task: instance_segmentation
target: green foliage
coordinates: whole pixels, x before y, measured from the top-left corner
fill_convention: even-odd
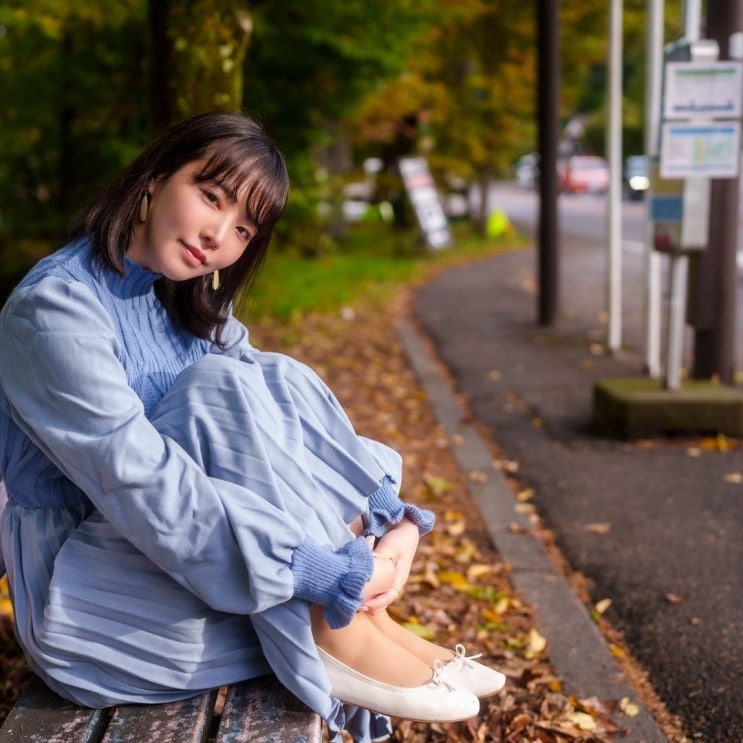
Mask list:
[[[199,110],[242,107],[258,116],[286,154],[293,186],[286,215],[279,228],[277,246],[304,255],[331,257],[347,251],[335,218],[343,178],[354,162],[330,167],[324,153],[348,136],[359,157],[384,154],[393,157],[404,121],[414,121],[415,137],[402,144],[427,155],[440,184],[450,176],[485,182],[494,174],[508,174],[515,157],[535,147],[536,58],[534,4],[513,0],[376,0],[282,0],[278,2],[229,0],[8,0],[0,5],[0,232],[0,292],[45,251],[59,243],[57,236],[75,210],[138,153],[158,123]],[[600,149],[603,124],[607,5],[604,0],[561,4],[562,94],[564,117],[580,109],[590,113],[589,136]],[[625,147],[634,152],[642,141],[645,7],[643,0],[625,0]],[[678,36],[681,0],[665,2],[669,39]],[[166,10],[166,33],[162,45],[151,41],[153,10]],[[168,82],[151,95],[149,75],[166,70]]]
[[[322,144],[326,123],[346,116],[357,107],[365,95],[378,88],[384,80],[404,70],[413,48],[413,41],[431,20],[433,0],[385,0],[369,3],[364,0],[281,0],[257,5],[254,14],[254,33],[250,53],[246,61],[244,103],[247,109],[256,111],[290,157],[308,151],[313,145]]]
[[[27,0],[5,3],[0,11],[0,71],[4,80],[0,90],[0,124],[3,145],[0,151],[0,275],[17,275],[38,258],[41,244],[50,244],[82,201],[138,150],[143,140],[144,87],[141,61],[143,57],[142,39],[143,5],[137,0],[116,0],[105,5],[88,0],[71,3],[49,0]]]
[[[168,69],[170,73],[168,85],[174,104],[173,119],[179,119],[194,114],[215,109],[239,110],[242,104],[243,68],[252,22],[244,3],[224,0],[184,0],[168,4],[167,35],[170,55]]]
[[[336,312],[352,306],[361,292],[383,297],[389,296],[403,285],[421,279],[432,269],[518,247],[525,244],[524,236],[513,233],[494,239],[484,239],[472,233],[464,224],[455,229],[456,248],[430,253],[419,247],[417,251],[400,251],[401,239],[412,245],[416,238],[413,232],[403,237],[380,222],[366,222],[354,226],[340,243],[338,250],[313,259],[308,259],[290,251],[271,250],[265,268],[244,308],[246,317],[269,317],[285,319],[315,312]]]

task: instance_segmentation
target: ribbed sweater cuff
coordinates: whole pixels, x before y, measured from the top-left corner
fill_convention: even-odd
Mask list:
[[[378,490],[369,497],[369,523],[367,532],[377,538],[382,537],[389,527],[397,524],[405,518],[414,523],[418,528],[420,537],[434,529],[435,514],[428,510],[421,509],[416,506],[402,502],[397,495],[391,478],[385,477]]]
[[[324,616],[330,627],[336,629],[347,625],[358,610],[363,600],[362,590],[371,577],[373,570],[373,558],[369,546],[363,537],[358,537],[335,552],[322,547],[310,540],[306,541],[294,550],[291,571],[294,578],[294,596],[324,606]]]

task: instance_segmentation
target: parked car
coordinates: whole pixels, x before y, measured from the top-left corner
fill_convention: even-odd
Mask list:
[[[628,156],[625,162],[623,177],[623,190],[625,197],[629,200],[639,200],[643,199],[650,184],[648,162],[647,157],[643,155]]]
[[[562,165],[558,174],[560,189],[567,193],[604,193],[608,190],[609,182],[609,168],[605,159],[599,156],[575,155],[566,159]]]

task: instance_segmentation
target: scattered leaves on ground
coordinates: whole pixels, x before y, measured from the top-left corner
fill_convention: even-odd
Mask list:
[[[483,653],[481,660],[502,670],[508,678],[505,690],[483,703],[480,716],[466,722],[437,724],[395,720],[394,743],[529,743],[612,742],[622,731],[613,719],[622,717],[618,700],[575,699],[566,693],[548,660],[549,642],[538,632],[533,611],[515,595],[508,565],[499,560],[467,485],[487,481],[487,472],[461,472],[450,450],[463,444],[459,436],[447,437],[436,421],[397,337],[395,323],[405,310],[403,297],[395,305],[384,307],[355,307],[352,324],[341,316],[311,316],[298,320],[295,328],[265,323],[253,330],[253,341],[261,348],[284,351],[312,366],[329,384],[361,434],[381,440],[402,453],[405,463],[402,497],[437,513],[437,528],[421,541],[411,577],[401,598],[391,608],[391,614],[407,628],[432,641],[453,648],[456,643],[465,643],[469,654]],[[515,504],[529,509],[533,491],[514,488]],[[493,466],[512,476],[518,471],[518,462],[494,459]]]
[[[533,610],[516,596],[510,578],[510,566],[500,561],[467,488],[468,482],[483,482],[488,476],[483,472],[461,473],[450,449],[464,444],[459,436],[447,437],[436,421],[397,337],[395,322],[407,311],[404,295],[386,306],[353,306],[334,316],[307,316],[283,323],[265,321],[251,327],[251,338],[258,348],[286,352],[311,366],[329,384],[361,434],[383,441],[402,453],[405,463],[403,497],[437,513],[437,529],[422,540],[411,578],[401,598],[390,609],[395,618],[417,634],[448,647],[464,642],[469,654],[483,653],[481,660],[502,670],[508,678],[503,692],[483,702],[480,715],[464,723],[426,724],[403,720],[395,721],[393,740],[397,743],[611,743],[622,736],[621,718],[637,715],[637,705],[630,700],[577,699],[566,692],[548,660],[549,643],[537,630]],[[9,617],[0,614],[0,658],[5,715],[29,673],[10,631]],[[492,465],[513,479],[519,470],[518,462],[495,458]],[[526,507],[533,494],[514,485],[515,501]],[[611,526],[598,524],[585,527],[601,535]],[[609,645],[617,658],[625,655],[620,644]],[[514,523],[508,527],[517,534],[526,530]]]

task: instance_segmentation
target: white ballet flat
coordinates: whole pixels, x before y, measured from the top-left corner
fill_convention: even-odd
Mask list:
[[[483,655],[481,653],[467,658],[465,646],[458,643],[455,648],[456,655],[453,659],[444,665],[441,674],[442,679],[461,689],[467,690],[477,697],[486,697],[494,694],[501,690],[505,684],[506,678],[504,674],[494,669],[488,667],[475,660]]]
[[[450,722],[468,719],[478,714],[481,706],[477,697],[468,691],[457,688],[443,677],[444,664],[440,661],[435,662],[432,680],[423,685],[415,687],[402,687],[385,684],[365,676],[339,661],[318,647],[318,652],[331,682],[332,694],[342,701],[389,716],[424,722]]]

